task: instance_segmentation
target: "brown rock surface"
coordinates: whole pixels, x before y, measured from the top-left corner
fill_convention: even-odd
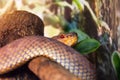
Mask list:
[[[26,11],[16,11],[8,14],[6,14],[1,18],[0,19],[0,46],[3,46],[8,43],[14,40],[25,36],[36,35],[42,35],[44,34],[43,30],[44,32],[44,25],[41,19],[37,16],[33,14]]]

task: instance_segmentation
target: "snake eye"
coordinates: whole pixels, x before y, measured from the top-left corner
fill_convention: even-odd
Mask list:
[[[64,38],[66,37],[62,34],[61,33],[60,38]]]

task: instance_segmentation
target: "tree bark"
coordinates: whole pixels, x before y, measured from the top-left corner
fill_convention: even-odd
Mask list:
[[[118,0],[90,0],[89,2],[92,7],[92,8],[96,14],[97,18],[107,23],[109,28],[110,28],[111,32],[110,30],[110,33],[105,32],[102,26],[102,31],[104,31],[101,36],[98,36],[98,35],[97,31],[96,34],[92,33],[95,29],[94,28],[95,28],[94,25],[90,27],[92,27],[93,28],[91,32],[91,30],[88,31],[88,35],[90,32],[90,36],[95,38],[101,41],[102,38],[103,40],[104,35],[106,35],[107,33],[107,35],[106,39],[108,40],[107,44],[100,45],[102,46],[97,50],[96,54],[97,53],[96,57],[97,57],[96,63],[97,69],[97,80],[117,80],[117,78],[111,62],[111,56],[112,52],[118,49],[117,44],[118,39],[117,38],[117,27],[119,22],[117,21],[119,21],[116,15],[116,7]],[[112,40],[112,45],[110,45],[111,43],[110,37]],[[85,26],[87,27],[91,26],[89,25],[90,26]],[[85,28],[88,29],[90,28]],[[97,37],[94,37],[95,36]]]

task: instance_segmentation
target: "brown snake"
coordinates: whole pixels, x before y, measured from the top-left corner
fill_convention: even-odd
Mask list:
[[[49,38],[48,38],[41,36],[28,36],[30,37],[25,37],[14,41],[8,44],[0,49],[0,74],[3,74],[8,72],[11,71],[19,66],[20,66],[28,61],[33,58],[41,55],[46,56],[55,61],[59,63],[67,69],[72,73],[77,76],[83,79],[84,80],[95,80],[96,77],[95,72],[96,72],[94,66],[82,55],[81,55],[76,51],[70,47],[65,45],[62,43],[56,40]]]

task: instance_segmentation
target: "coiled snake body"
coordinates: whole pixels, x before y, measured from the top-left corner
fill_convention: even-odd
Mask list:
[[[41,36],[30,36],[16,40],[13,42],[9,44],[8,44],[0,49],[0,74],[3,74],[8,72],[11,71],[16,68],[22,64],[26,63],[28,61],[34,57],[40,56],[42,55],[50,58],[55,61],[59,63],[67,69],[72,73],[81,78],[84,80],[95,80],[95,70],[92,64],[82,55],[81,55],[76,51],[70,47],[63,44],[56,40],[49,38],[48,38]]]

